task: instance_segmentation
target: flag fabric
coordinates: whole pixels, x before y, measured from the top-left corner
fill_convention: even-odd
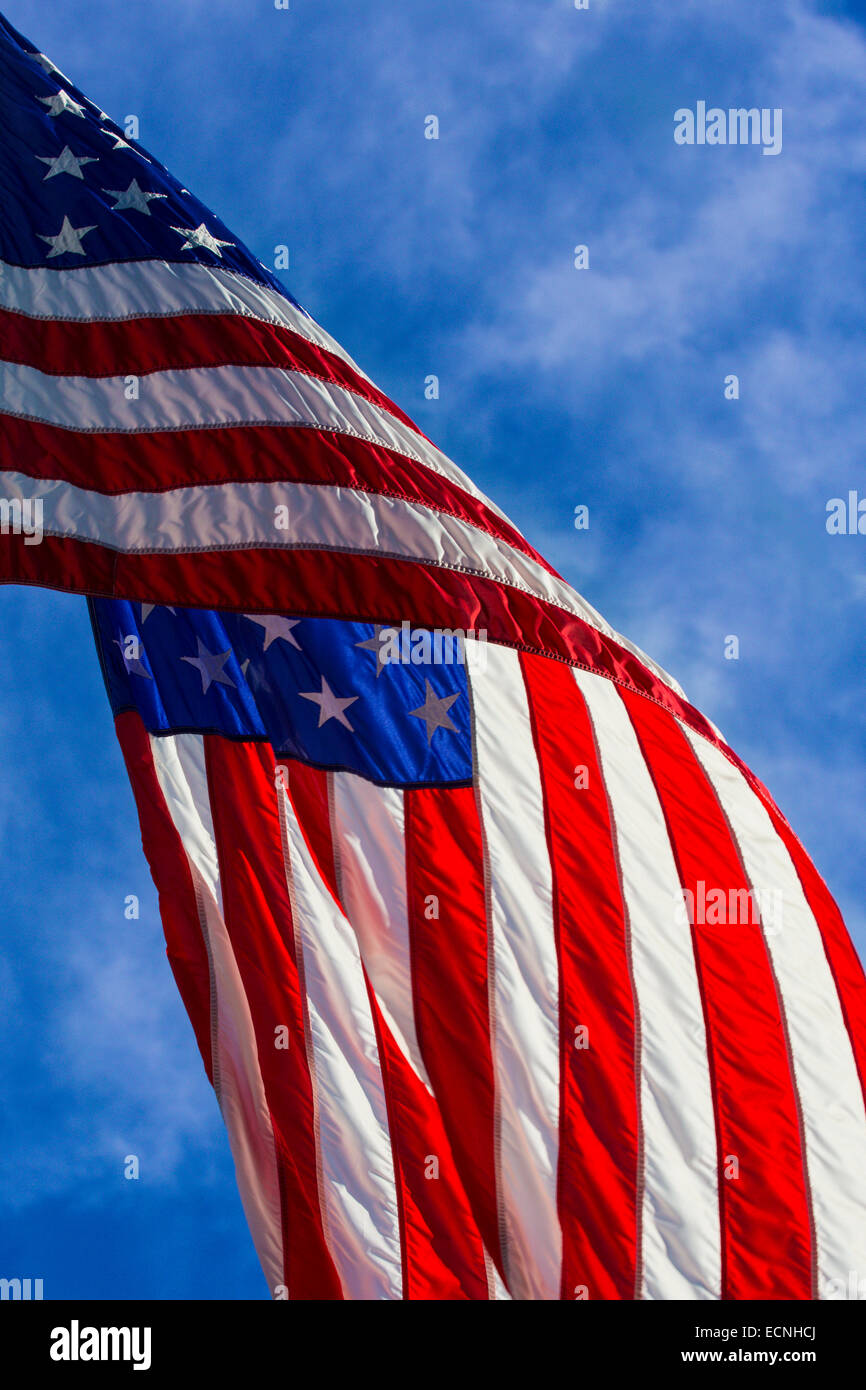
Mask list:
[[[524,644],[572,660],[585,658],[666,689],[669,678],[625,641],[543,560],[491,502],[376,387],[222,223],[10,27],[0,21],[0,192],[0,306],[3,534],[0,577],[80,592],[218,607],[273,611],[363,617],[368,614],[467,630],[484,624],[494,640]],[[39,544],[27,526],[38,511]]]
[[[664,671],[614,631],[345,355],[223,225],[5,23],[0,31],[2,238],[2,578],[88,592],[102,668],[159,897],[169,958],[225,1120],[250,1229],[275,1299],[796,1299],[856,1297],[866,1266],[866,981],[829,890],[766,790]]]

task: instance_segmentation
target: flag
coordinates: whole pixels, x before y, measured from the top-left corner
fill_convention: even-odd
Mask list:
[[[88,592],[100,660],[160,902],[169,958],[226,1123],[248,1223],[274,1299],[795,1299],[855,1297],[866,1265],[866,1007],[863,971],[831,895],[770,795],[666,672],[606,624],[456,467],[390,402],[215,216],[4,22],[0,36],[2,235],[2,578]]]

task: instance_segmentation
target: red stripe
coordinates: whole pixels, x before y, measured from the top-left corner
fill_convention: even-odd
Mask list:
[[[110,552],[92,543],[45,536],[39,546],[25,546],[23,536],[9,535],[0,546],[0,581],[27,583],[107,597],[137,599],[162,604],[237,610],[241,594],[243,611],[328,617],[397,624],[408,617],[418,626],[485,630],[491,641],[567,661],[647,695],[671,711],[725,752],[738,767],[743,767],[704,718],[621,645],[554,605],[492,580],[407,560],[325,551],[283,550],[225,550],[176,555],[129,555]]]
[[[400,1205],[400,1218],[404,1263],[404,1297],[410,1299],[487,1299],[487,1287],[482,1245],[437,1105],[393,1039],[368,980],[368,988],[378,1041]],[[295,762],[287,762],[290,795],[301,827],[322,878],[339,902],[331,824],[328,774]],[[427,1177],[428,1158],[438,1159],[439,1178]]]
[[[488,1000],[488,952],[482,840],[473,788],[445,789],[430,788],[407,791],[404,795],[408,907],[415,1020],[419,1045],[473,1213],[489,1253],[502,1274],[497,1212],[494,1148],[494,1081]]]
[[[481,1240],[455,1164],[436,1103],[401,1052],[383,1018],[375,994],[368,980],[368,991],[375,1025],[399,1198],[401,1234],[404,1259],[404,1298],[408,1300],[487,1300],[488,1290]]]
[[[241,315],[196,314],[88,322],[34,319],[13,311],[0,310],[0,340],[5,361],[28,365],[46,374],[89,377],[141,375],[164,370],[228,366],[266,366],[298,371],[352,391],[379,406],[420,434],[413,421],[343,358],[311,342],[292,329]]]
[[[535,657],[523,656],[522,664],[545,803],[545,825],[553,879],[553,906],[560,979],[560,1129],[558,1204],[563,1240],[562,1299],[574,1299],[582,1285],[592,1299],[634,1299],[637,1276],[639,1237],[638,1175],[640,1163],[639,1066],[635,1011],[627,931],[605,789],[588,712],[569,668]],[[584,768],[587,786],[575,785]]]
[[[866,975],[841,914],[827,886],[765,787],[748,769],[742,769],[767,810],[776,831],[787,849],[799,878],[805,896],[820,931],[826,955],[835,983],[866,1103]]]
[[[703,1001],[719,1149],[719,1181],[722,1246],[722,1297],[730,1299],[808,1299],[812,1297],[810,1208],[796,1092],[772,966],[761,927],[741,921],[742,909],[728,893],[749,891],[750,885],[716,796],[676,720],[647,701],[622,692],[662,807],[683,888],[692,893],[696,917],[692,930],[697,972]],[[716,924],[701,922],[701,898],[715,888],[725,894],[724,920]],[[738,1162],[738,1177],[725,1172],[731,1156]],[[727,920],[732,901],[739,916],[733,925]]]
[[[199,915],[190,867],[182,841],[168,811],[153,763],[149,736],[138,712],[128,711],[116,716],[115,727],[135,799],[141,830],[143,846],[159,896],[159,904],[169,962],[193,1028],[209,1081],[213,1084],[213,1066],[211,1042],[211,994],[210,967]]]
[[[551,566],[536,553],[519,532],[484,503],[441,474],[398,453],[353,436],[302,426],[242,426],[148,433],[90,433],[4,416],[0,447],[0,470],[24,471],[28,477],[65,480],[75,486],[112,496],[131,491],[163,492],[174,488],[230,482],[291,482],[339,486],[421,504],[470,524],[502,540],[555,575]]]
[[[204,736],[209,792],[220,870],[224,917],[253,1021],[260,1069],[276,1138],[284,1195],[286,1270],[289,1297],[303,1299],[341,1299],[341,1285],[324,1237],[318,1191],[313,1096],[306,1055],[304,1006],[297,968],[291,904],[285,878],[272,751],[259,744],[239,744],[213,736]],[[277,1028],[288,1028],[289,1048],[275,1047]]]
[[[288,787],[298,822],[320,876],[338,903],[339,899],[330,824],[329,795],[329,773],[292,760],[285,760],[280,763],[288,769]]]

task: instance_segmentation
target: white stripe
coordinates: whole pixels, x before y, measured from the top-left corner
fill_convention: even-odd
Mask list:
[[[559,1093],[558,967],[552,904],[552,875],[546,840],[542,791],[519,659],[509,648],[491,647],[468,665],[472,695],[477,791],[486,855],[488,922],[492,948],[491,1029],[497,1116],[497,1180],[502,1248],[509,1286],[516,1298],[559,1299],[562,1243],[557,1208]]]
[[[576,669],[575,676],[591,717],[609,804],[631,941],[632,967],[641,1027],[641,1109],[645,1178],[642,1213],[644,1279],[639,1295],[649,1299],[717,1299],[721,1297],[721,1258],[716,1135],[704,1020],[689,922],[681,910],[682,893],[664,816],[630,719],[613,682]]]
[[[291,899],[310,1036],[310,1067],[315,1109],[326,1237],[346,1298],[366,1300],[399,1299],[403,1297],[401,1244],[395,1173],[375,1028],[356,938],[314,864],[287,792],[278,788],[286,877]]]
[[[273,1128],[258,1060],[256,1038],[248,1002],[223,916],[220,880],[204,758],[204,742],[200,735],[185,734],[172,737],[149,738],[154,765],[168,811],[183,843],[191,869],[211,969],[213,1066],[214,1086],[228,1134],[245,1214],[272,1296],[284,1281],[281,1205]]]
[[[389,448],[449,479],[511,525],[506,516],[442,451],[389,412],[346,389],[300,373],[279,368],[240,366],[178,369],[144,375],[141,396],[134,404],[125,399],[125,377],[57,377],[20,364],[5,363],[0,386],[0,412],[81,431],[135,432],[248,424],[325,428]],[[630,651],[664,683],[682,695],[680,687],[666,671],[614,629],[570,586],[503,541],[494,542],[499,551],[524,578],[518,585],[573,613]],[[8,474],[7,488],[14,491],[16,475]]]
[[[64,377],[47,374],[19,363],[5,363],[0,386],[0,412],[71,429],[100,432],[135,432],[242,425],[325,428],[391,449],[449,479],[511,525],[504,513],[436,446],[384,409],[347,389],[295,371],[271,367],[232,366],[177,369],[144,375],[140,398],[132,403],[125,398],[125,377]],[[522,586],[575,614],[625,647],[677,693],[683,693],[670,675],[614,629],[573,588],[506,543],[497,541],[496,546],[525,577]],[[13,490],[15,474],[6,476]]]
[[[145,317],[172,317],[187,314],[233,314],[287,327],[346,361],[359,375],[365,375],[338,343],[304,310],[280,293],[235,271],[193,263],[170,263],[159,261],[135,261],[98,266],[63,269],[18,267],[0,261],[0,306],[33,318],[83,322],[128,320]]]
[[[140,378],[140,396],[133,402],[125,397],[126,376],[57,376],[17,363],[5,363],[0,388],[0,411],[21,418],[87,432],[143,432],[236,426],[316,427],[358,438],[395,451],[450,479],[475,498],[486,500],[467,476],[428,440],[383,408],[348,389],[302,372],[278,367],[228,366],[174,369],[143,374]]]
[[[766,939],[787,1020],[794,1074],[801,1102],[807,1162],[818,1251],[818,1296],[850,1297],[850,1287],[866,1277],[866,1118],[857,1068],[819,928],[805,896],[795,866],[766,809],[740,772],[719,749],[683,725],[683,730],[715,790],[733,832],[750,885],[761,894],[781,895],[763,899],[774,905],[773,913],[763,912]]]
[[[357,937],[366,970],[386,1022],[401,1052],[432,1096],[433,1092],[418,1042],[414,1005],[407,894],[404,793],[399,790],[379,787],[352,773],[329,774],[329,804],[333,847],[341,900]],[[497,1301],[511,1298],[485,1248],[484,1254],[490,1297]]]
[[[603,621],[574,590],[505,542],[461,520],[415,502],[339,487],[284,482],[215,484],[173,489],[165,492],[131,492],[109,496],[57,480],[34,479],[12,471],[0,473],[0,492],[6,499],[42,499],[44,510],[43,533],[97,542],[107,548],[130,554],[180,553],[231,548],[318,548],[415,560],[486,577],[555,604],[597,627]],[[629,648],[662,679],[679,691],[672,679],[635,649]],[[276,508],[288,506],[288,529],[275,529]],[[604,624],[602,629],[623,645],[631,646]]]
[[[419,503],[337,486],[282,482],[230,483],[111,495],[86,490],[61,481],[33,479],[18,473],[0,473],[0,489],[4,498],[43,499],[43,533],[92,541],[125,553],[172,553],[229,548],[323,548],[420,560],[495,579],[543,598],[551,596],[556,584],[538,565],[485,531]],[[288,528],[276,529],[277,507],[288,507]]]
[[[332,836],[341,899],[348,919],[356,933],[365,967],[386,1021],[399,1048],[422,1082],[431,1090],[419,1047],[414,1012],[407,899],[404,794],[398,789],[379,787],[353,773],[338,772],[330,774]]]
[[[232,313],[286,326],[340,357],[365,379],[370,380],[343,348],[298,305],[271,289],[236,272],[195,263],[166,263],[157,260],[69,268],[62,270],[13,266],[0,261],[0,306],[32,317],[67,321],[118,321],[143,317],[171,317],[185,313]],[[505,514],[478,489],[461,469],[427,441],[386,412],[379,412],[387,429],[409,437],[411,449],[418,450],[417,460],[454,480],[498,516],[513,525]],[[609,626],[597,611],[567,585],[561,585],[565,596],[555,601],[568,611],[576,612],[593,627],[620,643],[668,686],[682,694],[678,683],[636,646]],[[44,403],[55,395],[58,377],[48,377],[36,396]],[[415,459],[416,453],[400,447],[400,451]],[[5,373],[17,367],[17,364],[4,364]],[[119,392],[118,409],[124,400],[122,385]],[[125,419],[116,428],[130,428]],[[56,421],[69,427],[69,418]],[[195,372],[226,369],[192,369]],[[32,405],[24,409],[29,418]],[[93,427],[105,428],[101,420]]]

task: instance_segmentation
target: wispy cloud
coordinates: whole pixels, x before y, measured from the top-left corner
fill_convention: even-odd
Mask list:
[[[866,752],[863,674],[866,627],[866,539],[826,535],[825,499],[861,485],[866,418],[862,328],[866,307],[866,32],[836,4],[678,0],[655,6],[510,0],[488,5],[293,0],[289,12],[219,0],[155,3],[84,0],[71,12],[25,0],[7,0],[8,17],[114,116],[140,115],[143,141],[268,261],[277,242],[290,246],[289,285],[391,395],[478,481],[610,621],[672,671],[767,783],[812,853],[866,950],[862,769]],[[170,1191],[184,1167],[215,1175],[226,1138],[166,961],[128,786],[110,726],[82,604],[61,596],[0,589],[0,759],[0,832],[4,847],[4,929],[0,952],[0,1042],[9,1125],[0,1148],[0,1200],[21,1212],[53,1192],[72,1203],[100,1202],[125,1153],[138,1152],[150,1180]],[[753,148],[680,148],[673,143],[673,111],[698,101],[783,108],[783,153],[770,159]],[[590,532],[573,529],[574,503],[591,505]],[[127,892],[141,895],[141,920],[122,917]],[[573,269],[575,244],[590,246],[590,270]],[[725,635],[740,636],[740,660],[724,660]],[[440,400],[424,401],[423,380],[439,374]],[[723,399],[727,374],[740,376],[740,400]],[[440,117],[440,140],[424,140],[426,115]]]

